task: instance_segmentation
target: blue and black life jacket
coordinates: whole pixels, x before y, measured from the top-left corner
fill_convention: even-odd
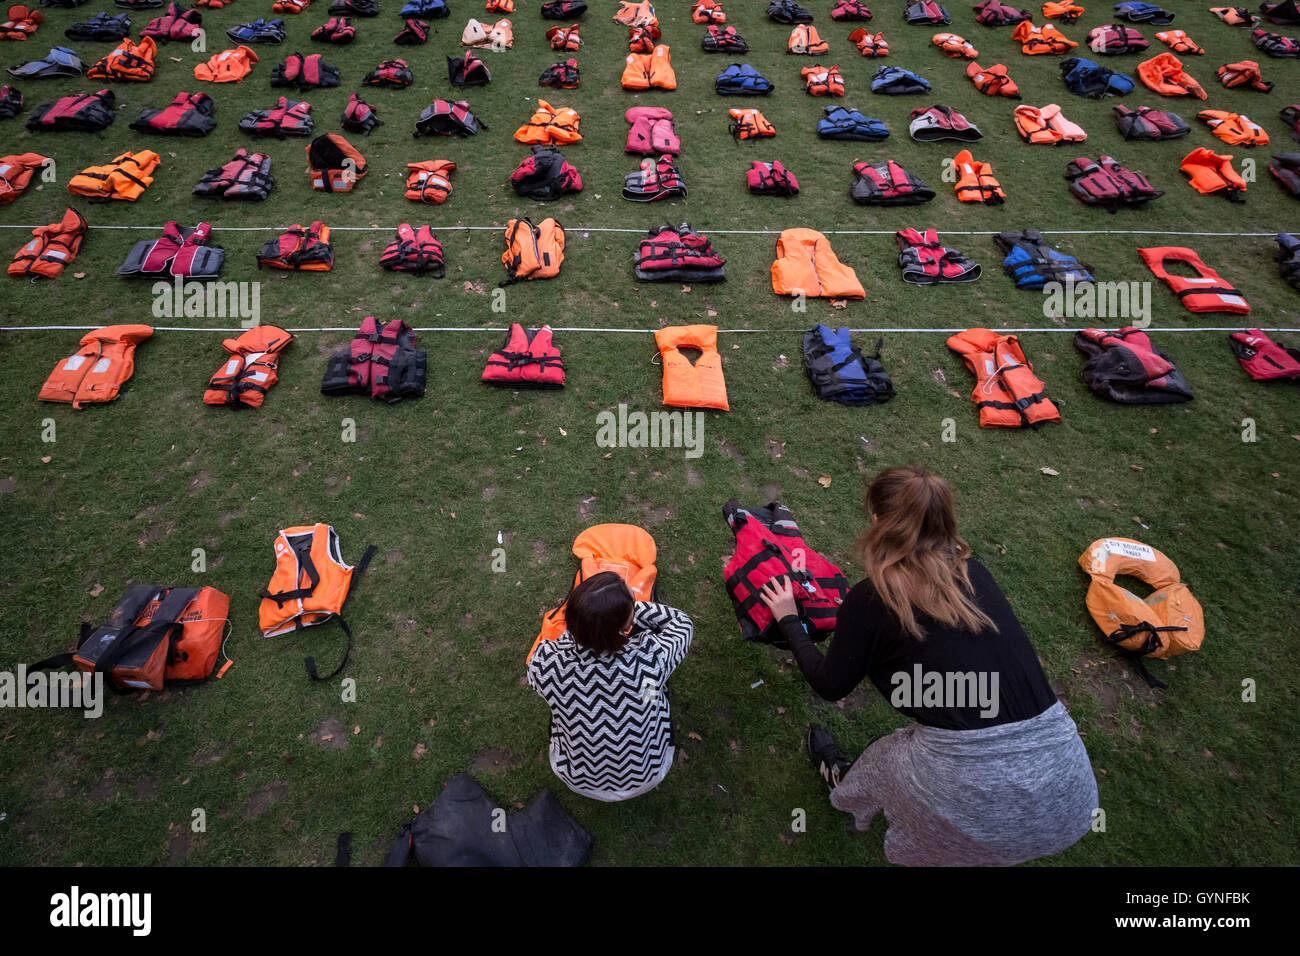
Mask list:
[[[879,359],[883,338],[877,342],[875,355],[867,358],[851,344],[849,328],[833,330],[821,324],[805,332],[803,340],[803,356],[804,366],[815,393],[821,399],[851,406],[862,406],[882,403],[894,397],[896,389]]]
[[[824,107],[824,116],[817,124],[817,133],[822,139],[877,142],[889,137],[890,131],[882,120],[865,116],[857,110],[839,106]]]
[[[881,65],[871,82],[872,93],[895,95],[926,93],[931,90],[930,83],[922,77],[901,67]]]
[[[905,8],[904,13],[905,21],[910,24],[931,25],[950,24],[951,20],[947,10],[934,0],[920,0],[908,4]]]
[[[283,20],[278,18],[268,21],[261,17],[254,21],[240,24],[227,30],[227,34],[234,43],[252,43],[279,44],[284,42],[286,34]]]
[[[813,22],[813,15],[806,9],[789,0],[774,0],[767,9],[768,16],[774,22],[784,24],[807,23]]]
[[[450,17],[450,10],[445,0],[409,0],[398,13],[403,18],[427,18],[438,19]]]
[[[720,95],[766,95],[774,89],[773,84],[759,73],[754,67],[747,64],[732,64],[715,78],[715,91]]]
[[[1112,95],[1124,96],[1133,91],[1136,85],[1130,77],[1100,66],[1091,60],[1080,58],[1070,58],[1060,62],[1060,69],[1065,83],[1072,92],[1085,97],[1096,98]]]
[[[65,30],[65,36],[71,40],[114,41],[125,38],[131,32],[131,19],[126,13],[111,15],[105,12],[98,12],[89,20],[74,24]]]
[[[1082,283],[1095,281],[1090,267],[1073,256],[1058,251],[1049,246],[1037,229],[999,233],[993,240],[1004,255],[1003,272],[1015,281],[1017,289],[1040,290],[1048,283]]]
[[[45,58],[8,68],[8,73],[14,77],[35,78],[43,78],[79,76],[83,73],[83,64],[72,49],[60,46],[51,49]]]
[[[1128,2],[1117,3],[1114,8],[1116,16],[1132,22],[1147,23],[1158,25],[1169,25],[1175,18],[1174,14],[1154,4],[1129,0]]]

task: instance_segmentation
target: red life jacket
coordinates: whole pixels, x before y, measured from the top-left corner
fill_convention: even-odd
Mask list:
[[[1213,269],[1204,263],[1192,249],[1181,247],[1152,247],[1137,250],[1151,272],[1166,283],[1188,310],[1195,313],[1222,312],[1237,314],[1250,314],[1251,308],[1241,292],[1229,284]],[[1166,269],[1166,263],[1181,263],[1197,273],[1196,277],[1171,274]]]
[[[178,222],[170,221],[165,224],[161,237],[153,240],[145,240],[135,243],[122,266],[117,269],[117,274],[129,277],[155,278],[169,275],[190,278],[212,278],[218,276],[224,260],[224,250],[219,246],[210,245],[211,225],[204,221],[193,227],[182,227]]]
[[[625,152],[644,155],[658,155],[662,154],[679,155],[681,147],[681,142],[674,129],[672,112],[662,107],[632,107],[625,112],[625,119],[631,126],[626,141]]]
[[[363,83],[367,85],[403,89],[410,86],[413,81],[413,75],[405,60],[401,58],[383,61],[373,70],[363,78]]]
[[[480,120],[470,111],[468,102],[464,101],[451,102],[443,99],[436,99],[424,109],[417,120],[414,136],[429,135],[454,135],[465,137],[478,134],[480,128],[487,129],[487,125]]]
[[[325,23],[315,29],[311,34],[311,39],[336,44],[346,44],[352,42],[356,33],[355,28],[350,17],[330,17]]]
[[[274,187],[274,180],[270,173],[271,160],[268,155],[258,152],[249,154],[244,147],[239,147],[234,158],[221,167],[207,170],[192,191],[194,195],[241,199],[264,200]]]
[[[283,329],[272,325],[261,325],[246,331],[237,338],[224,340],[222,345],[231,356],[211,379],[203,397],[204,404],[215,405],[261,407],[269,390],[278,380],[278,368],[279,354],[291,344],[293,336]]]
[[[445,275],[445,269],[442,245],[428,225],[421,225],[417,231],[409,223],[401,223],[397,229],[396,235],[380,256],[380,267],[393,271],[401,271],[441,278]]]
[[[562,89],[576,89],[580,84],[580,72],[576,58],[570,58],[561,63],[555,63],[548,67],[539,77],[538,85]]]
[[[687,222],[676,226],[663,225],[650,230],[648,236],[640,241],[635,258],[634,277],[639,281],[666,281],[717,282],[725,280],[725,259],[718,254],[708,237],[697,232]]]
[[[1075,347],[1087,357],[1081,376],[1092,391],[1114,401],[1133,404],[1163,404],[1187,401],[1193,398],[1188,382],[1165,354],[1153,344],[1145,331],[1132,327],[1125,327],[1113,333],[1093,328],[1075,334]]]
[[[420,397],[425,393],[427,352],[415,349],[416,334],[407,323],[399,319],[391,320],[381,327],[375,317],[367,317],[363,321],[347,352],[337,353],[330,358],[321,388],[323,395],[368,394],[391,404],[407,397]]]
[[[281,96],[274,108],[263,110],[254,110],[243,117],[239,124],[240,129],[254,136],[263,136],[272,135],[279,139],[288,136],[307,136],[313,132],[314,124],[311,115],[311,105],[308,101],[292,102]]]
[[[68,95],[57,100],[52,104],[39,105],[27,122],[27,129],[32,130],[87,131],[98,132],[107,128],[115,118],[115,94],[111,90],[103,89],[94,93]]]
[[[168,106],[160,110],[144,108],[138,118],[129,125],[132,130],[187,136],[205,136],[215,128],[216,122],[213,116],[214,108],[212,99],[208,94],[179,92]]]
[[[464,56],[447,57],[447,63],[449,82],[457,88],[483,86],[491,83],[491,74],[485,62],[470,49],[465,51]],[[411,76],[408,69],[406,75]]]
[[[1271,340],[1265,333],[1258,329],[1252,329],[1246,332],[1235,332],[1230,334],[1229,343],[1240,364],[1252,379],[1257,381],[1281,379],[1300,380],[1300,350],[1284,348]]]
[[[358,97],[356,93],[351,93],[341,117],[341,126],[347,132],[360,133],[367,136],[375,128],[384,125],[373,108]]]
[[[734,26],[721,27],[717,25],[710,25],[702,41],[702,48],[704,52],[730,53],[748,53],[748,43],[738,33]]]
[[[565,383],[565,371],[560,351],[553,343],[550,325],[537,329],[525,329],[520,323],[513,323],[501,348],[490,355],[481,377],[483,383],[519,388],[562,388]]]
[[[48,157],[37,153],[26,153],[0,157],[0,205],[8,205],[24,194],[36,172],[52,160]]]
[[[337,87],[341,83],[338,68],[323,61],[321,54],[315,53],[305,56],[295,52],[289,55],[284,63],[276,65],[272,70],[270,85],[274,87],[296,86],[302,90],[327,87]]]
[[[750,170],[746,174],[747,186],[750,193],[757,195],[768,195],[791,196],[798,195],[799,185],[795,175],[778,161],[766,162],[756,160],[752,162]]]
[[[142,35],[165,41],[176,40],[191,40],[200,33],[202,16],[197,9],[182,9],[174,2],[169,4],[164,15],[153,19],[140,31]]]
[[[1070,191],[1082,202],[1089,205],[1100,205],[1114,212],[1121,206],[1135,206],[1164,195],[1163,191],[1155,189],[1144,175],[1128,169],[1109,156],[1101,156],[1097,163],[1086,157],[1076,158],[1067,165],[1066,178],[1070,180]]]
[[[855,180],[849,193],[856,203],[866,205],[909,205],[927,202],[935,198],[935,192],[921,180],[910,173],[899,164],[891,160],[874,164],[861,161],[854,163]]]
[[[404,26],[393,38],[394,45],[421,45],[427,42],[428,38],[429,22],[413,17],[405,17]]]
[[[784,576],[791,578],[800,621],[813,640],[820,640],[834,630],[839,607],[851,588],[842,571],[806,543],[789,509],[774,501],[764,508],[744,508],[734,497],[723,507],[723,514],[735,536],[735,552],[724,568],[724,584],[733,603],[743,638],[786,647],[770,611],[760,598],[760,590],[770,580]]]
[[[938,240],[936,230],[928,229],[923,232],[914,228],[908,228],[895,233],[900,248],[899,263],[905,281],[917,284],[931,284],[973,281],[979,278],[982,271],[980,265],[970,260],[958,251],[943,246]]]

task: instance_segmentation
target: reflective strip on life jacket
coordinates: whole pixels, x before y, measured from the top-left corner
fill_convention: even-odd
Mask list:
[[[278,355],[291,344],[293,336],[283,329],[272,325],[261,325],[242,333],[238,338],[224,340],[223,347],[232,355],[212,377],[203,396],[204,404],[215,405],[261,407],[267,392],[278,380]]]
[[[1150,247],[1136,250],[1153,274],[1165,282],[1188,310],[1195,313],[1210,312],[1222,312],[1236,314],[1249,314],[1251,309],[1242,293],[1228,283],[1213,269],[1204,263],[1192,249],[1183,247]],[[1180,263],[1198,274],[1192,277],[1170,273],[1165,266],[1170,263]]]
[[[153,335],[153,328],[143,325],[115,325],[85,333],[79,343],[81,347],[77,353],[59,362],[44,384],[38,396],[39,400],[71,403],[76,410],[87,404],[108,402],[117,398],[120,388],[132,375],[134,367],[133,357],[136,345]]]

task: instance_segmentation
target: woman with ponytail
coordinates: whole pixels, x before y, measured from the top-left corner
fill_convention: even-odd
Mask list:
[[[1009,865],[1063,851],[1089,831],[1097,801],[1096,782],[1076,726],[1050,687],[1033,647],[1000,589],[957,531],[951,491],[944,480],[915,465],[883,470],[869,486],[864,501],[871,523],[856,545],[868,577],[852,589],[838,613],[836,630],[824,657],[802,628],[789,579],[770,581],[761,596],[778,621],[800,668],[814,690],[829,701],[845,697],[866,677],[912,724],[874,742],[851,767],[826,729],[810,727],[808,742],[813,761],[831,789],[832,806],[854,815],[858,829],[865,830],[882,809],[890,826],[884,839],[887,859],[901,865]]]

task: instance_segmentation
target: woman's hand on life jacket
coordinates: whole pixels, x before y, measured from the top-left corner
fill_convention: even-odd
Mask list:
[[[760,590],[760,597],[773,615],[774,619],[778,621],[787,616],[797,616],[798,612],[794,597],[793,586],[791,580],[788,576],[783,575],[769,579]]]

